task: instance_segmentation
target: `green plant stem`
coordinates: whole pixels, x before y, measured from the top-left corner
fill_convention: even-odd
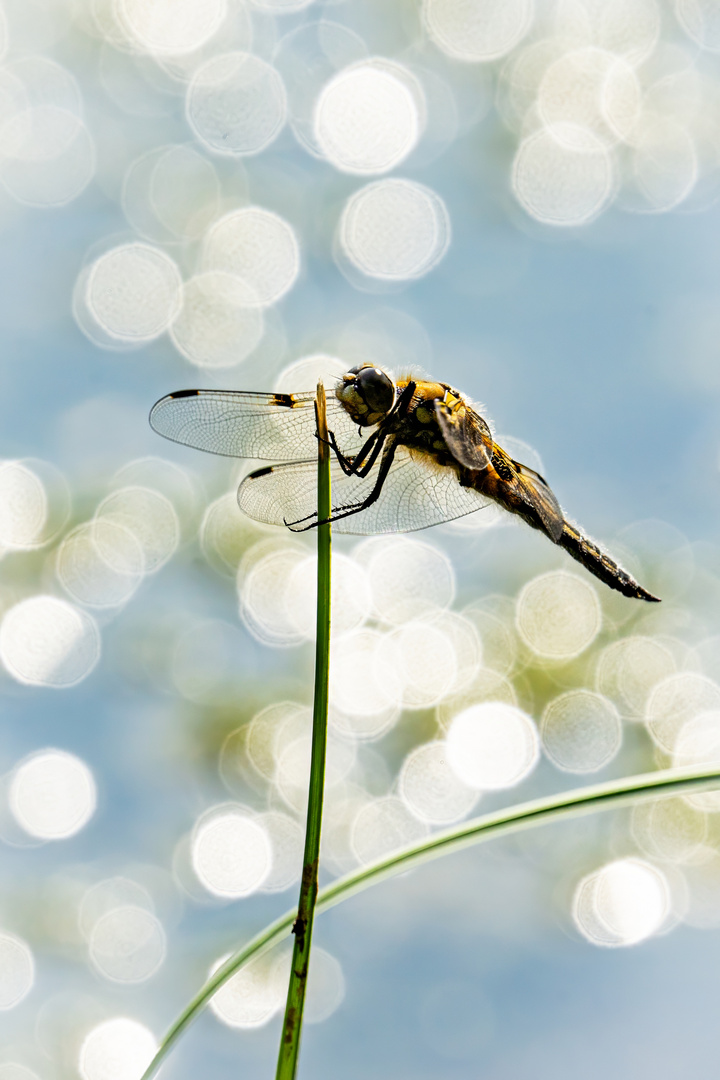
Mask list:
[[[439,857],[486,841],[500,835],[512,834],[548,823],[633,804],[640,801],[712,790],[720,787],[720,770],[716,767],[695,767],[679,770],[662,770],[586,787],[521,804],[470,820],[426,838],[333,882],[318,894],[316,911],[324,911],[373,885]],[[170,1027],[141,1080],[150,1080],[177,1041],[220,987],[249,960],[263,954],[286,937],[292,928],[295,917],[294,909],[276,920],[227,960],[213,975]]]
[[[293,1080],[296,1076],[308,975],[315,910],[318,892],[318,871],[321,833],[327,733],[331,602],[331,526],[327,521],[331,513],[330,451],[326,415],[326,402],[323,384],[319,381],[315,406],[318,438],[318,521],[328,523],[317,525],[317,600],[315,675],[312,744],[304,856],[297,916],[292,927],[294,941],[285,1012],[276,1071],[276,1080]]]

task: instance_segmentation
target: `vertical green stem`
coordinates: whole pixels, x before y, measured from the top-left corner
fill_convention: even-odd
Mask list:
[[[331,524],[318,525],[317,607],[315,675],[311,764],[303,866],[297,917],[293,926],[294,944],[285,1013],[275,1080],[294,1080],[296,1075],[308,974],[313,925],[318,887],[318,871],[324,785],[327,723],[330,634],[331,567]],[[318,521],[326,523],[331,513],[330,452],[328,441],[325,392],[321,381],[317,389],[316,413],[318,436]]]

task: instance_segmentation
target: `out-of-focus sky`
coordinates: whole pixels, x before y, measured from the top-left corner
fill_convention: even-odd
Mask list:
[[[242,518],[234,494],[248,466],[161,441],[146,421],[152,402],[176,388],[304,391],[360,362],[444,380],[469,395],[513,456],[544,473],[567,513],[664,601],[656,607],[610,593],[545,538],[489,511],[410,537],[336,539],[331,731],[323,880],[471,814],[611,776],[716,758],[720,723],[720,550],[717,546],[720,364],[720,7],[710,0],[402,0],[391,5],[361,0],[6,0],[0,13],[0,317],[4,363],[0,399],[0,680],[5,720],[0,748],[0,1080],[136,1080],[157,1039],[217,962],[295,901],[302,835],[313,655],[313,542]],[[676,1075],[713,1068],[720,881],[716,795],[566,824],[454,856],[360,896],[318,919],[315,979],[300,1069],[305,1075],[459,1080]],[[164,1066],[168,1076],[266,1077],[273,1072],[287,958],[279,954],[225,990]]]

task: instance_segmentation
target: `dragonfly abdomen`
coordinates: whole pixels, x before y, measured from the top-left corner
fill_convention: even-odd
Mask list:
[[[563,517],[559,506],[555,503],[557,513],[555,518],[550,518],[528,499],[528,491],[520,482],[522,477],[516,470],[526,468],[500,454],[494,455],[491,465],[487,469],[478,471],[465,469],[460,469],[460,481],[463,486],[470,487],[491,498],[509,511],[519,516],[530,526],[542,532],[606,585],[626,596],[655,602],[659,600],[641,586],[611,558]]]
[[[647,591],[605,553],[567,521],[565,520],[562,533],[557,543],[596,577],[612,588],[631,598],[642,599],[651,602],[659,602],[659,599]]]

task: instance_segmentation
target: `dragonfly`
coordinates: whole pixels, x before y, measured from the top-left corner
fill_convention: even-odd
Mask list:
[[[329,520],[338,532],[363,535],[415,531],[463,517],[496,503],[562,548],[602,582],[626,596],[652,602],[659,601],[566,517],[546,480],[539,473],[511,457],[494,439],[488,424],[464,394],[445,383],[404,376],[396,379],[375,365],[362,364],[343,374],[327,401],[328,440],[332,449],[332,511]],[[152,429],[172,441],[215,454],[274,462],[250,473],[240,484],[237,495],[240,508],[253,519],[299,531],[317,527],[317,452],[316,393],[265,393],[193,389],[176,391],[160,399],[150,411]]]

